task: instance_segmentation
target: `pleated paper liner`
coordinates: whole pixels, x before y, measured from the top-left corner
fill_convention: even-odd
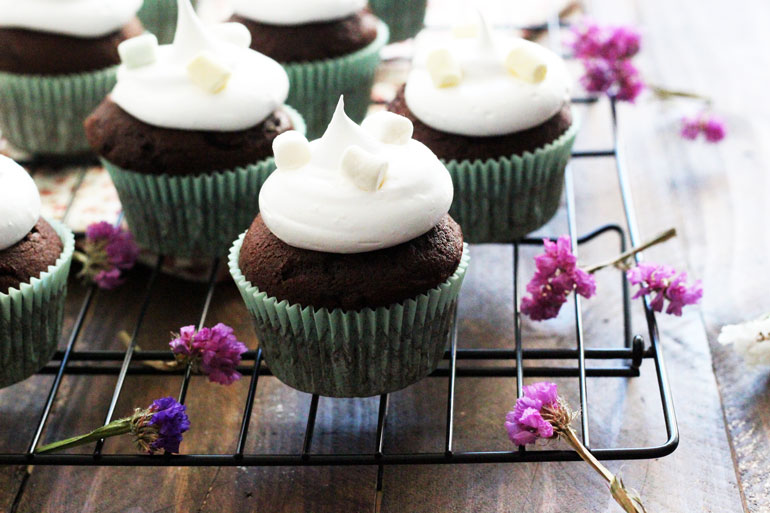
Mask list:
[[[507,243],[512,242],[545,225],[557,212],[563,190],[564,174],[580,124],[574,120],[572,126],[556,140],[532,153],[528,152],[522,156],[502,157],[497,159],[450,161],[445,163],[454,183],[454,197],[450,214],[462,228],[465,241],[472,243]]]
[[[116,66],[102,70],[76,74],[47,76],[41,75],[28,75],[0,72],[0,128],[5,138],[15,147],[31,154],[59,156],[86,154],[92,151],[86,139],[83,123],[87,117],[113,88],[116,82]]]
[[[464,245],[462,259],[455,273],[441,285],[421,295],[390,306],[356,311],[307,307],[270,297],[246,280],[239,268],[239,259],[244,233],[235,242],[229,255],[229,268],[254,321],[255,329],[271,372],[287,385],[304,392],[333,397],[367,397],[395,391],[417,382],[435,370],[443,357],[453,325],[455,308],[470,258],[468,246]]]
[[[388,41],[389,35],[388,27],[383,23],[379,23],[376,39],[366,47],[349,55],[331,59],[301,63],[291,63],[283,65],[289,77],[291,86],[287,103],[296,108],[303,116],[307,125],[307,135],[310,140],[318,138],[322,135],[331,119],[338,102],[340,95],[344,95],[346,114],[356,122],[361,122],[366,115],[370,103],[375,71],[380,61],[380,51]]]
[[[396,42],[405,40],[417,35],[423,29],[427,6],[427,0],[370,0],[369,3],[373,11],[381,20],[387,24],[390,30],[390,42]]]
[[[177,7],[177,0],[144,0],[142,7],[137,14],[145,29],[156,36],[160,44],[172,44],[176,29],[178,12]],[[193,9],[197,7],[197,0],[192,0]]]
[[[123,169],[104,159],[102,163],[109,172],[119,196],[128,225],[137,242],[141,247],[160,254],[182,257],[216,257],[226,255],[234,239],[249,226],[259,212],[258,197],[262,186],[268,177],[275,169],[275,160],[271,157],[254,164],[233,169],[186,176],[153,175]],[[296,130],[304,134],[305,126],[301,116],[292,108],[284,106],[290,115]]]
[[[56,262],[37,278],[10,290],[5,294],[0,293],[0,388],[22,381],[38,371],[50,360],[56,350],[61,331],[65,299],[67,291],[67,282],[75,244],[74,234],[68,228],[58,222],[50,221],[51,225],[62,240],[63,250]]]

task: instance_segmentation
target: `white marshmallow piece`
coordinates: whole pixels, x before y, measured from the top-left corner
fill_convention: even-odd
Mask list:
[[[530,83],[540,83],[545,79],[548,70],[546,62],[539,57],[527,44],[513,49],[508,54],[505,60],[505,65],[508,71],[515,76]]]
[[[380,189],[384,183],[389,165],[387,160],[366,151],[356,145],[352,145],[347,148],[343,154],[341,161],[341,170],[344,176],[351,180],[358,188],[366,191],[373,192]]]
[[[158,41],[155,35],[149,33],[145,33],[141,35],[124,41],[118,45],[118,51],[121,61],[127,68],[132,69],[139,68],[154,63],[157,58]]]
[[[475,38],[478,34],[478,25],[475,23],[464,23],[452,26],[452,35],[456,38]]]
[[[432,51],[428,56],[426,62],[426,69],[430,74],[435,87],[442,88],[457,86],[460,82],[462,78],[462,72],[459,61],[453,56],[449,50],[445,48],[441,48]]]
[[[295,170],[304,166],[310,162],[311,158],[311,149],[310,144],[306,137],[299,132],[293,130],[282,133],[275,138],[272,145],[276,165],[279,170]]]
[[[211,32],[219,39],[233,44],[239,47],[245,48],[249,48],[252,41],[252,37],[250,31],[243,24],[235,22],[227,22],[213,25],[210,28]]]
[[[202,51],[194,58],[190,62],[187,66],[187,72],[188,76],[193,83],[203,90],[211,94],[216,94],[222,92],[226,87],[231,77],[232,73],[215,55],[207,51]]]
[[[407,144],[412,137],[414,128],[412,122],[406,117],[387,111],[380,111],[369,116],[362,122],[361,127],[383,143],[387,144],[402,145]]]

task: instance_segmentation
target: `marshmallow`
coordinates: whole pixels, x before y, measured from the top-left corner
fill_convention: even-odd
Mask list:
[[[360,189],[373,192],[381,188],[384,182],[388,168],[388,161],[374,154],[370,153],[355,145],[348,147],[342,155],[341,164],[341,169],[344,175],[349,179]]]
[[[213,53],[206,51],[201,51],[187,66],[187,70],[188,76],[193,83],[208,93],[215,94],[222,92],[227,85],[232,73],[226,66],[219,62],[219,60]]]
[[[402,145],[407,143],[412,137],[414,128],[412,122],[407,118],[391,112],[385,111],[381,111],[368,116],[360,126],[380,141],[386,144],[395,144]]]
[[[149,33],[145,33],[141,35],[124,41],[118,45],[118,53],[123,64],[128,68],[132,69],[142,67],[154,63],[157,58],[158,41],[155,35]]]
[[[546,62],[539,57],[532,49],[527,46],[520,46],[510,51],[505,60],[506,69],[515,76],[530,83],[537,83],[541,82],[545,79],[548,69]]]
[[[252,41],[252,37],[250,31],[243,24],[235,22],[227,22],[213,25],[210,28],[211,32],[218,38],[242,48],[249,48]]]
[[[478,25],[475,23],[467,23],[465,24],[460,24],[452,26],[452,35],[456,38],[472,38],[478,36]]]
[[[459,61],[452,55],[448,49],[436,49],[429,54],[426,61],[426,68],[430,75],[435,86],[439,88],[452,87],[460,83],[462,76],[462,72]]]
[[[301,168],[310,162],[311,158],[311,147],[306,137],[299,132],[292,130],[278,135],[274,140],[272,146],[277,168],[281,170],[293,170]]]

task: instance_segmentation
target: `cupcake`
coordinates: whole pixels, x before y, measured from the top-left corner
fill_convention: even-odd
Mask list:
[[[40,216],[41,204],[39,193],[31,178],[23,168],[7,157],[0,156],[0,265],[0,388],[22,381],[39,370],[49,361],[56,349],[61,329],[68,274],[74,249],[74,236],[69,229],[55,222],[48,222]]]
[[[157,253],[182,257],[214,257],[226,254],[232,240],[248,226],[258,212],[257,197],[262,184],[274,168],[271,146],[276,135],[293,129],[303,131],[304,124],[300,115],[284,104],[289,90],[288,77],[280,65],[267,57],[249,49],[249,32],[242,26],[233,23],[204,28],[188,0],[179,0],[179,20],[174,44],[158,46],[154,36],[147,34],[121,44],[122,61],[115,88],[86,121],[86,135],[113,179],[128,223],[139,245]]]
[[[0,126],[3,136],[19,149],[33,154],[63,156],[87,153],[90,148],[83,132],[83,121],[115,84],[115,72],[119,59],[117,47],[122,41],[142,33],[143,29],[136,16],[142,0],[69,0],[65,2],[46,0],[0,0]]]
[[[388,28],[366,9],[366,0],[235,0],[233,21],[244,24],[252,34],[252,48],[265,54],[283,64],[289,76],[291,85],[289,103],[297,108],[305,118],[310,138],[320,137],[329,122],[340,94],[345,95],[348,113],[358,123],[365,117],[370,102],[375,70],[380,61],[380,50],[387,43],[389,35]]]
[[[403,117],[384,112],[371,116],[360,127],[345,115],[341,101],[323,137],[311,143],[293,131],[282,135],[273,143],[278,170],[268,178],[259,196],[260,212],[247,232],[234,243],[229,260],[230,271],[251,313],[266,361],[275,376],[300,391],[335,397],[363,397],[396,391],[420,380],[434,370],[442,359],[453,324],[453,316],[469,258],[460,227],[447,213],[452,200],[452,184],[446,169],[429,149],[411,138],[412,124]]]
[[[162,44],[168,44],[173,41],[178,13],[176,0],[144,0],[141,8],[138,13],[138,16],[146,30],[154,34]],[[192,0],[193,8],[198,4],[197,0]]]
[[[402,41],[413,37],[418,34],[423,27],[427,8],[427,0],[370,0],[370,6],[375,15],[384,21],[388,26],[390,30],[390,41],[395,42]]]
[[[564,172],[577,131],[570,106],[571,79],[564,62],[558,55],[539,45],[525,40],[491,33],[483,22],[454,33],[464,36],[432,41],[422,38],[407,82],[388,109],[410,119],[414,125],[414,137],[426,145],[444,161],[451,174],[455,190],[451,214],[463,227],[466,240],[470,242],[511,242],[544,225],[558,210],[563,186]]]

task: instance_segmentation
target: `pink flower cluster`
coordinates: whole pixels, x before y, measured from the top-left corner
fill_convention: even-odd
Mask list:
[[[590,92],[608,93],[620,100],[633,102],[643,89],[644,85],[640,73],[630,60],[640,51],[641,41],[640,33],[629,27],[619,26],[603,26],[590,22],[573,29],[574,38],[570,45],[576,58],[581,60],[585,69],[585,73],[581,80],[582,85]]]
[[[684,138],[690,140],[696,140],[702,133],[708,142],[715,143],[721,141],[726,135],[726,129],[723,121],[715,116],[702,113],[694,117],[683,117],[680,135]]]
[[[211,328],[203,328],[198,332],[193,325],[181,328],[179,335],[169,344],[177,359],[185,363],[192,363],[199,371],[208,376],[210,381],[224,385],[230,385],[241,378],[241,374],[236,370],[241,361],[242,354],[247,351],[247,347],[236,338],[232,328],[221,323]]]
[[[82,274],[90,279],[102,289],[113,289],[122,284],[122,272],[132,268],[135,264],[139,251],[130,232],[106,222],[100,222],[89,225],[86,230],[85,253],[85,264]]]
[[[577,259],[571,249],[571,239],[567,236],[561,236],[556,243],[544,238],[544,246],[545,252],[535,258],[536,272],[534,276],[527,286],[527,290],[532,296],[522,298],[521,311],[534,320],[544,320],[556,317],[570,294],[574,291],[588,299],[596,293],[596,285],[593,276],[578,268]]]
[[[662,312],[666,301],[668,301],[666,313],[678,316],[682,315],[683,306],[698,304],[702,297],[703,291],[700,280],[691,285],[687,285],[687,274],[683,272],[679,273],[674,269],[668,266],[648,263],[643,263],[627,271],[627,277],[630,283],[640,287],[633,299],[646,295],[650,296],[655,295],[650,304],[651,308],[657,312]]]
[[[554,429],[552,424],[543,417],[542,413],[543,408],[549,408],[556,409],[560,408],[557,385],[549,382],[540,382],[532,385],[523,387],[523,396],[517,400],[513,411],[509,412],[506,416],[505,426],[510,440],[517,445],[528,445],[534,443],[539,439],[549,439],[554,437]]]

